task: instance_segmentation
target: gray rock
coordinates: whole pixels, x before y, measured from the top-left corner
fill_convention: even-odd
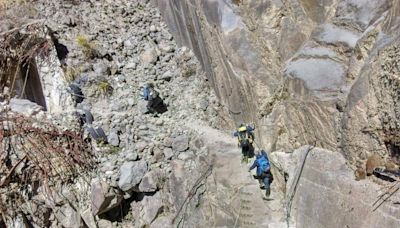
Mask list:
[[[146,173],[141,182],[139,186],[139,190],[142,192],[154,192],[158,189],[159,185],[159,181],[160,177],[159,173],[156,171],[151,171],[147,173]]]
[[[172,147],[173,140],[171,138],[167,137],[168,138],[164,138],[163,143],[165,147]]]
[[[55,215],[59,223],[62,224],[63,227],[68,228],[80,228],[81,226],[81,218],[79,213],[75,210],[68,204],[64,204],[63,206],[56,211]]]
[[[195,155],[193,151],[187,151],[189,152],[181,153],[178,155],[178,159],[185,161],[190,159],[194,157]]]
[[[148,224],[152,223],[161,212],[162,214],[163,208],[163,204],[161,199],[159,195],[159,193],[158,193],[153,196],[145,196],[143,200],[141,202],[143,206],[142,217],[144,221]]]
[[[134,69],[132,70],[136,69],[137,65],[137,63],[136,63],[132,61],[133,62],[130,62],[124,67],[128,69]]]
[[[108,143],[113,146],[119,146],[120,141],[119,138],[118,134],[114,132],[112,132],[108,135],[107,139]]]
[[[170,148],[164,148],[163,152],[164,154],[164,156],[166,160],[170,160],[173,156],[174,154],[172,149]]]
[[[98,228],[108,228],[113,227],[113,226],[112,222],[107,220],[102,219],[100,220],[99,220],[97,224]]]
[[[136,161],[138,158],[138,154],[135,152],[128,152],[125,158],[126,158],[127,161]]]
[[[100,61],[98,62],[92,65],[94,66],[92,67],[94,72],[98,75],[110,75],[111,73],[109,66],[104,63]]]
[[[153,64],[157,61],[158,57],[157,51],[153,48],[147,48],[141,56],[141,59],[144,64]]]
[[[143,141],[140,141],[136,143],[135,146],[135,150],[139,152],[145,151],[144,150],[148,145],[149,144]]]
[[[92,214],[94,215],[98,215],[108,211],[114,208],[120,204],[123,198],[119,195],[114,194],[114,192],[110,191],[110,187],[106,182],[96,179],[92,181],[91,188],[91,202]]]
[[[172,149],[179,152],[182,152],[188,149],[189,147],[189,137],[185,135],[180,135],[173,139],[172,145]]]
[[[41,106],[35,103],[25,99],[21,99],[13,98],[10,101],[10,107],[11,111],[22,114],[27,116],[31,116],[36,114],[45,109]]]
[[[172,219],[164,216],[160,216],[151,223],[150,228],[171,228],[173,227],[171,220],[172,222]]]
[[[147,168],[147,163],[144,161],[136,161],[134,162],[126,162],[121,166],[120,171],[120,176],[118,184],[119,188],[124,191],[128,191],[130,190],[137,185],[138,185],[147,171],[148,167]]]
[[[95,220],[90,208],[89,208],[85,210],[81,213],[81,216],[85,224],[88,228],[97,228]]]
[[[163,73],[159,79],[166,81],[170,81],[172,79],[173,75],[171,71],[166,71],[164,74]]]
[[[209,105],[209,103],[206,99],[202,99],[198,104],[198,108],[204,111],[206,111]]]
[[[148,130],[149,129],[148,126],[144,125],[140,125],[139,128],[139,130]]]
[[[132,47],[133,45],[132,41],[129,39],[127,41],[126,39],[123,43],[125,48],[129,48],[128,49]]]
[[[155,123],[155,125],[160,126],[162,126],[164,122],[162,119],[158,119]]]

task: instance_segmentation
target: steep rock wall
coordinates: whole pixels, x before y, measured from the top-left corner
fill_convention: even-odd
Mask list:
[[[373,153],[398,162],[399,153],[398,94],[399,81],[398,56],[400,2],[393,0],[289,0],[239,0],[235,1],[209,0],[182,1],[174,0],[165,1],[153,0],[154,4],[160,9],[172,32],[180,43],[193,49],[207,73],[210,82],[220,99],[229,108],[231,117],[237,122],[257,122],[257,144],[271,151],[279,150],[289,152],[303,145],[315,142],[318,147],[340,152],[353,168],[357,166],[364,166],[366,158]],[[333,224],[324,223],[324,214],[314,224],[304,219],[307,215],[300,211],[301,216],[296,219],[298,227],[310,227],[310,225],[334,227]],[[315,210],[324,209],[322,204],[311,204],[317,199],[311,195],[299,203],[303,205],[313,205]],[[326,182],[320,178],[303,184],[304,190],[313,185],[327,186]],[[333,203],[328,210],[333,213],[342,209]],[[355,190],[363,192],[359,185],[351,185]],[[368,212],[357,211],[356,216],[362,216]],[[332,194],[342,194],[342,189],[338,187],[338,192]],[[359,197],[371,197],[361,193]],[[385,213],[392,214],[389,208]]]

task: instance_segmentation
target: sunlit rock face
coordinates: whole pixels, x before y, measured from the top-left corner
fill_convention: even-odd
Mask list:
[[[167,1],[153,0],[154,4],[160,9],[172,32],[180,44],[191,48],[197,56],[206,72],[209,80],[221,101],[228,107],[232,119],[238,122],[255,122],[257,126],[257,144],[271,151],[283,151],[290,152],[303,145],[316,143],[318,147],[341,153],[352,168],[362,167],[369,155],[376,154],[398,163],[400,155],[399,139],[400,125],[398,120],[400,116],[399,95],[399,48],[400,2],[393,0],[297,0],[289,1],[271,0],[261,1],[253,0],[231,1],[205,0],[185,1],[171,0]],[[299,227],[322,227],[329,224],[307,222],[299,217]],[[334,204],[331,211],[340,210]]]

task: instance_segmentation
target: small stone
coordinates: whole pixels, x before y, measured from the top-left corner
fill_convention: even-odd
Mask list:
[[[133,45],[131,41],[132,40],[127,39],[129,40],[125,40],[124,43],[123,42],[125,48],[131,48]]]
[[[209,105],[209,103],[206,99],[202,99],[199,103],[199,107],[198,105],[199,109],[200,109],[204,111],[206,111]]]
[[[120,141],[119,138],[118,134],[114,132],[111,132],[107,138],[108,143],[113,146],[117,146],[115,147],[119,146]]]
[[[182,152],[188,149],[189,147],[189,137],[185,135],[180,135],[173,139],[172,146],[173,150],[180,152]]]
[[[139,152],[139,153],[144,151],[144,150],[148,145],[146,142],[142,141],[138,142],[135,144],[135,150]]]
[[[166,160],[170,160],[173,156],[174,154],[172,149],[170,148],[164,148],[164,151],[163,152]]]
[[[159,78],[162,80],[166,81],[170,81],[172,79],[173,75],[171,71],[167,71]]]
[[[160,126],[162,126],[164,122],[162,119],[158,119],[155,123],[155,125]]]
[[[135,152],[129,152],[126,156],[126,160],[129,161],[134,161],[138,160],[138,154]]]
[[[145,125],[140,125],[139,128],[139,130],[148,130],[149,128]]]
[[[129,62],[125,67],[125,68],[130,69],[131,69],[135,70],[137,66],[138,65],[134,62]]]
[[[193,151],[188,151],[190,152],[181,153],[178,155],[178,159],[179,159],[184,161],[189,160],[195,156]]]
[[[92,65],[94,66],[92,67],[94,72],[98,75],[110,75],[111,73],[109,66],[108,66],[102,62],[98,62]]]
[[[158,58],[158,56],[157,51],[153,48],[149,48],[141,55],[141,59],[144,64],[152,64],[156,63],[156,62]]]
[[[113,227],[113,226],[112,222],[107,220],[101,219],[100,219],[97,224],[97,227],[100,228],[108,228]]]

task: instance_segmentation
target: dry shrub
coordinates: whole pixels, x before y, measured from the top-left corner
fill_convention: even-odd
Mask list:
[[[97,56],[96,45],[92,42],[89,41],[86,36],[82,35],[79,35],[76,39],[76,41],[85,57],[85,58],[90,59],[92,59],[96,57]]]
[[[89,142],[84,140],[82,134],[66,130],[61,130],[48,123],[39,123],[27,117],[8,113],[7,115],[0,116],[0,149],[1,153],[0,176],[2,177],[0,183],[0,191],[2,195],[0,202],[0,213],[4,216],[13,216],[21,211],[21,205],[30,200],[37,194],[53,187],[72,182],[78,176],[93,168],[95,164],[95,160]]]

